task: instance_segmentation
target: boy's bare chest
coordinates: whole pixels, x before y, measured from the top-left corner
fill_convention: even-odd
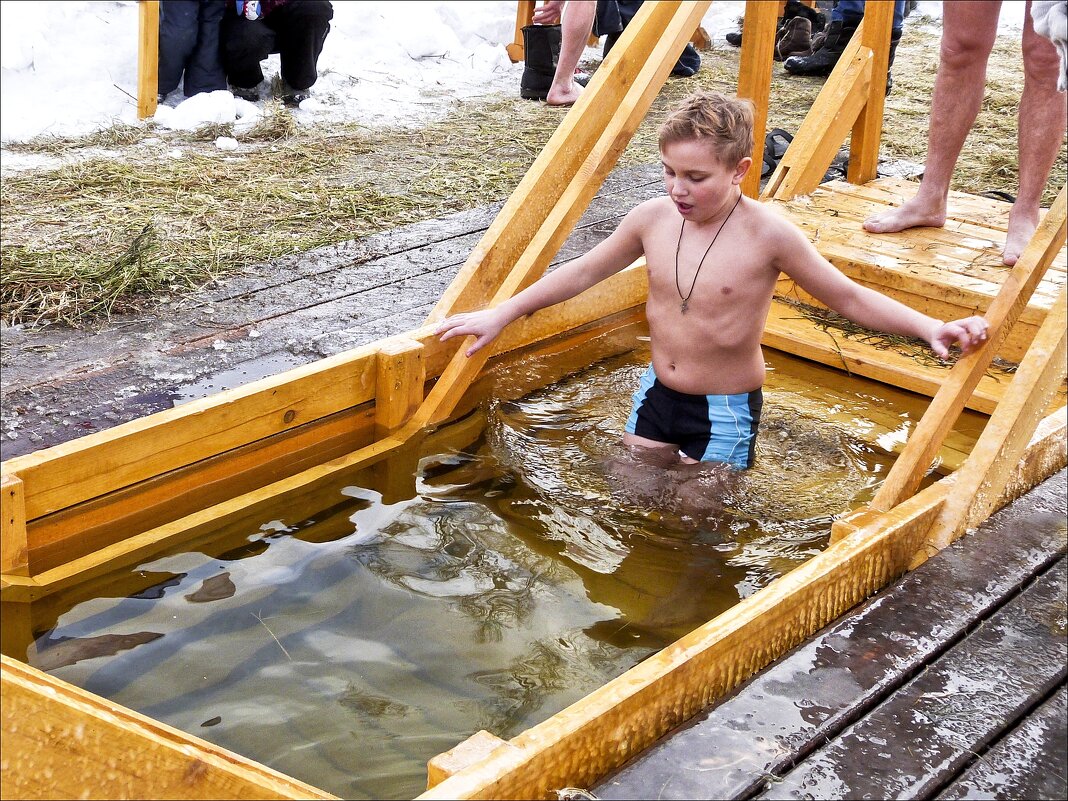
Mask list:
[[[760,301],[773,288],[775,274],[752,246],[747,248],[736,236],[725,242],[721,236],[710,248],[711,235],[701,238],[694,236],[687,241],[688,230],[680,244],[678,227],[674,232],[659,232],[646,250],[649,279],[649,299],[652,304],[677,300],[680,304],[723,307]]]

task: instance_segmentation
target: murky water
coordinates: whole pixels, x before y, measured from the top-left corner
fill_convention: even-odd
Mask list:
[[[565,707],[818,552],[826,543],[832,513],[867,500],[892,460],[870,442],[872,409],[907,428],[911,413],[870,395],[874,384],[836,379],[833,392],[811,380],[813,367],[780,358],[769,374],[756,468],[741,476],[702,467],[664,470],[631,459],[619,442],[633,391],[648,355],[640,352],[596,364],[577,376],[516,401],[487,403],[484,422],[465,421],[450,447],[426,448],[408,459],[417,466],[414,491],[397,495],[370,474],[364,484],[340,487],[327,508],[294,509],[283,519],[257,522],[226,548],[170,555],[138,567],[142,587],[132,597],[91,599],[66,610],[31,650],[30,662],[70,682],[346,798],[405,798],[425,789],[425,761],[483,728],[507,739]]]

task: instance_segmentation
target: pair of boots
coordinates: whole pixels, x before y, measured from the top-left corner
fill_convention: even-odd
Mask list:
[[[851,19],[845,18],[840,20],[832,20],[823,34],[812,37],[810,53],[793,55],[784,59],[783,66],[787,73],[802,76],[828,76],[833,69],[860,23],[861,18]],[[893,29],[891,34],[886,91],[888,95],[892,88],[892,77],[888,69],[893,65],[898,44],[902,34],[902,29]]]
[[[823,12],[805,5],[798,0],[787,0],[782,16],[778,19],[775,39],[774,58],[779,61],[794,54],[811,52],[809,43],[813,34],[823,31],[826,23],[826,17]],[[733,46],[740,47],[742,43],[742,32],[726,33],[726,41]]]

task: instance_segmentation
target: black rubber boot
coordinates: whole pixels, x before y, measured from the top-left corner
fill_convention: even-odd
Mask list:
[[[804,76],[827,76],[833,70],[852,35],[858,27],[860,20],[832,20],[827,27],[822,47],[808,56],[792,56],[784,60],[783,67],[789,74]]]
[[[560,52],[562,38],[561,25],[531,25],[522,28],[525,54],[525,66],[521,81],[520,94],[523,99],[545,100],[554,78]]]

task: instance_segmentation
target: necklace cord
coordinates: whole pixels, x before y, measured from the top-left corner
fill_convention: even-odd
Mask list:
[[[699,274],[703,266],[705,259],[740,202],[742,195],[741,191],[731,210],[718,229],[700,261],[688,294],[683,295],[679,279],[679,255],[681,248],[681,243],[686,221],[683,217],[675,257],[675,280],[677,292],[682,301],[682,311],[685,312],[688,306],[688,302],[694,291]]]

